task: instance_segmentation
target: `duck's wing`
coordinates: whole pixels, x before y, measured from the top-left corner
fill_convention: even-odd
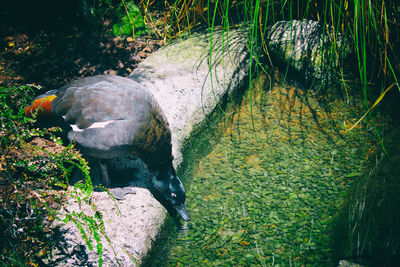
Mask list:
[[[77,80],[59,89],[52,103],[52,112],[62,117],[71,125],[72,129],[68,134],[69,140],[74,140],[80,145],[84,152],[94,157],[109,158],[126,154],[136,154],[148,163],[171,160],[171,139],[169,127],[164,114],[152,94],[142,86],[130,79],[116,76],[106,76],[102,75]]]
[[[98,75],[98,76],[89,77],[76,80],[60,88],[56,93],[56,97],[52,102],[52,112],[62,117],[71,124],[81,129],[85,129],[94,123],[116,120],[128,119],[132,117],[143,117],[148,110],[154,105],[158,105],[152,94],[141,85],[130,79],[117,76]]]

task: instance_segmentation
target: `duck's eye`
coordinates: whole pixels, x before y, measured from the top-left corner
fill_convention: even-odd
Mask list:
[[[171,193],[171,197],[174,198],[176,198],[177,197],[175,193]]]

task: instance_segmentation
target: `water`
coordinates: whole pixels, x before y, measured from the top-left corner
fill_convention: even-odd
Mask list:
[[[192,220],[184,225],[177,225],[171,218],[167,221],[164,234],[144,265],[149,266],[300,266],[304,265],[327,266],[336,266],[333,224],[335,217],[353,180],[358,176],[367,156],[367,151],[375,140],[372,130],[360,127],[346,135],[345,131],[361,116],[362,111],[357,109],[359,103],[351,98],[343,101],[337,96],[327,99],[286,84],[274,84],[272,88],[253,88],[251,99],[248,90],[240,104],[230,109],[211,131],[207,131],[198,137],[200,143],[189,147],[186,159],[198,155],[184,166],[187,170],[182,175],[187,188],[187,208]]]

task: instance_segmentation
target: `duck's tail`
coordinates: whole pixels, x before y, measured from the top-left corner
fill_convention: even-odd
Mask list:
[[[52,90],[36,97],[30,105],[25,106],[24,111],[25,115],[28,116],[32,116],[33,114],[42,115],[48,115],[52,114],[52,109],[51,102],[56,98],[56,94],[57,90]]]

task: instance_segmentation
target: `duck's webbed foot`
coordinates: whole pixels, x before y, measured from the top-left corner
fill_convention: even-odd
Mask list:
[[[125,195],[130,194],[136,194],[136,191],[134,187],[127,186],[129,187],[116,188],[112,188],[110,191],[117,200],[123,200],[125,196]]]

